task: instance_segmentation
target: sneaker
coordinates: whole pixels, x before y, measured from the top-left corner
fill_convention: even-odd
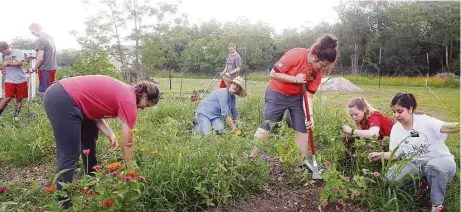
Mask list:
[[[443,202],[442,204],[436,205],[432,205],[432,209],[431,212],[443,212],[444,210]]]
[[[14,113],[14,121],[19,121],[19,113],[20,112],[16,111]]]

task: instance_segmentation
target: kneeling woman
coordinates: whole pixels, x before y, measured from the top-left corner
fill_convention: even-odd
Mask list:
[[[108,138],[110,142],[110,150],[113,151],[118,147],[118,142],[114,133],[105,122],[103,118],[112,118],[117,117],[122,120],[122,135],[123,151],[125,159],[128,164],[133,158],[133,149],[134,143],[132,130],[137,119],[137,114],[138,108],[142,109],[156,105],[159,101],[160,93],[159,88],[153,83],[144,81],[132,86],[107,76],[97,75],[89,75],[63,79],[49,87],[45,93],[44,98],[44,107],[47,115],[52,127],[56,143],[56,154],[57,172],[67,169],[71,170],[60,175],[57,181],[56,186],[58,190],[62,189],[60,182],[64,182],[68,183],[73,181],[73,173],[80,155],[82,155],[84,168],[87,173],[94,171],[92,167],[97,164],[96,157],[96,142],[99,131],[105,134]],[[70,201],[66,201],[62,206],[64,208],[70,208]]]
[[[211,93],[208,97],[201,102],[195,111],[194,120],[194,124],[193,128],[198,134],[205,135],[209,134],[211,129],[214,129],[217,134],[221,134],[224,129],[224,125],[223,118],[228,125],[233,131],[237,130],[234,121],[239,119],[239,115],[237,111],[235,94],[241,97],[246,97],[247,94],[244,87],[245,82],[243,78],[239,77],[235,77],[232,81],[226,79],[226,82],[229,86],[225,88],[220,88]]]
[[[407,93],[398,93],[392,98],[391,105],[395,118],[399,121],[393,127],[390,136],[390,152],[374,152],[369,154],[369,159],[375,161],[381,158],[390,159],[398,160],[402,158],[410,158],[411,161],[406,164],[402,169],[398,168],[398,164],[392,166],[386,175],[387,181],[401,181],[406,175],[419,176],[426,176],[431,188],[430,199],[432,203],[432,211],[435,212],[443,211],[443,206],[445,191],[448,180],[454,176],[456,172],[456,164],[453,156],[444,141],[447,137],[447,134],[459,132],[459,123],[448,123],[427,115],[421,115],[413,113],[418,105],[413,94]],[[390,154],[395,151],[394,155]]]
[[[385,137],[389,137],[391,129],[394,124],[393,120],[372,107],[364,98],[354,98],[349,101],[348,106],[348,111],[351,117],[356,124],[359,129],[354,129],[347,125],[343,125],[341,128],[342,132],[353,136],[357,136],[362,138],[369,139],[376,138],[379,142]]]

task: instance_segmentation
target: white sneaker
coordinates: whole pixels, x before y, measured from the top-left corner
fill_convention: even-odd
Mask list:
[[[19,117],[17,116],[15,116],[14,119],[14,121],[19,121]]]
[[[431,212],[442,212],[444,211],[444,207],[443,204],[438,204],[440,205],[432,205],[432,209]]]

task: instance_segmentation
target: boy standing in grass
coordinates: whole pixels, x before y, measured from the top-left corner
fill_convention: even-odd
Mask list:
[[[226,57],[226,64],[225,68],[221,74],[221,78],[223,78],[221,81],[220,88],[224,88],[228,86],[225,81],[224,78],[229,79],[233,79],[238,76],[241,68],[241,59],[240,55],[236,52],[236,44],[232,42],[228,45],[229,54]]]
[[[35,67],[33,67],[32,71],[38,71],[39,81],[39,92],[45,92],[48,87],[55,81],[55,77],[57,65],[56,58],[56,48],[55,43],[52,37],[46,33],[42,31],[41,26],[36,23],[32,23],[29,28],[32,34],[38,38],[36,42],[36,47],[37,55]]]
[[[2,114],[7,105],[11,99],[16,98],[16,106],[14,114],[14,120],[18,122],[22,99],[27,98],[28,96],[28,87],[26,75],[23,67],[24,59],[24,53],[17,49],[11,49],[6,42],[0,42],[0,52],[2,53],[2,57],[0,59],[1,63],[0,68],[6,70],[5,89],[5,98],[0,101],[0,115]]]

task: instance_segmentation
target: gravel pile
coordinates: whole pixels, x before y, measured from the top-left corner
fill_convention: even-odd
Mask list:
[[[365,91],[348,80],[342,77],[336,77],[334,78],[323,78],[319,88],[319,91],[328,92],[337,92],[342,93],[357,92],[361,92]]]

